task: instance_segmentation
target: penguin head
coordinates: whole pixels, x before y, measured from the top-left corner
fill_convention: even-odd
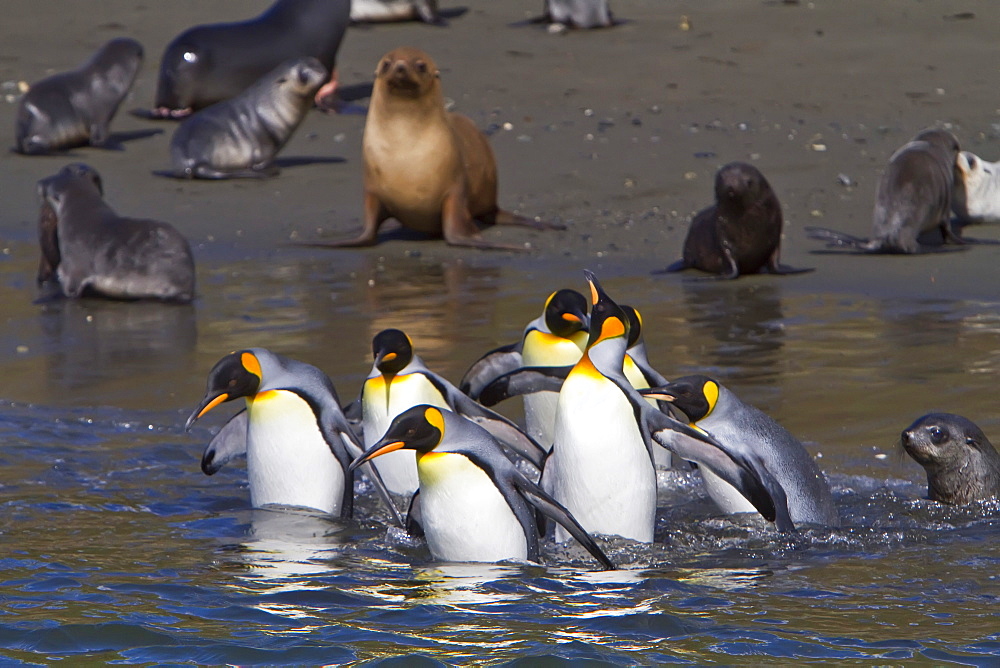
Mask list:
[[[413,349],[411,341],[405,333],[397,329],[385,329],[377,334],[373,339],[372,345],[376,368],[383,374],[388,376],[396,374],[409,365],[413,357]]]
[[[188,419],[184,428],[188,429],[195,421],[220,404],[237,398],[253,396],[258,392],[262,379],[261,363],[256,354],[249,350],[241,350],[226,355],[213,367],[209,374],[206,393],[202,401]]]
[[[377,456],[402,449],[414,450],[420,455],[429,453],[437,447],[445,437],[445,418],[440,408],[422,404],[410,408],[394,418],[382,438],[351,463],[349,470],[353,470],[362,464]]]
[[[551,333],[563,338],[569,338],[577,332],[587,330],[589,326],[589,317],[587,313],[587,302],[585,297],[577,291],[570,289],[561,289],[551,294],[546,301],[544,312],[545,323]]]
[[[621,305],[620,307],[624,313],[628,321],[628,348],[632,348],[640,339],[642,331],[642,321],[640,313],[634,307],[627,305]]]
[[[669,402],[684,413],[695,424],[712,414],[718,403],[721,391],[718,382],[704,375],[692,375],[679,378],[664,386],[656,388],[655,392],[644,392],[645,396]]]
[[[624,342],[628,341],[629,329],[629,320],[622,308],[610,298],[600,285],[592,271],[585,270],[585,275],[591,288],[592,302],[590,321],[590,334],[587,347],[589,349],[602,342],[610,340],[620,339]]]

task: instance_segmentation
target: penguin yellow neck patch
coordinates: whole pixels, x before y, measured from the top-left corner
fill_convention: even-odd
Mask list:
[[[625,333],[625,327],[623,321],[616,317],[608,317],[602,324],[600,339],[601,340],[612,338],[618,336],[623,336]]]
[[[712,413],[717,403],[719,396],[719,385],[713,381],[709,381],[704,384],[702,391],[708,407],[704,417],[706,417]]]
[[[241,356],[241,362],[244,368],[250,373],[255,375],[259,378],[262,378],[262,373],[260,365],[255,355],[249,352],[244,352]]]
[[[439,409],[431,407],[426,410],[424,415],[427,422],[438,430],[441,434],[441,440],[443,440],[445,431],[444,419]]]

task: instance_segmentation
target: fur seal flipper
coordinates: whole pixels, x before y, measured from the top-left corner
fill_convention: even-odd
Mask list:
[[[962,505],[976,501],[1000,496],[1000,456],[980,428],[971,421],[958,415],[943,413],[931,413],[920,418],[901,433],[901,443],[906,452],[926,470],[928,484],[928,495],[930,499],[953,505]]]

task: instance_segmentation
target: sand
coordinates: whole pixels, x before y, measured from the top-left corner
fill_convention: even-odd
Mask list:
[[[439,241],[391,240],[374,249],[332,251],[286,247],[283,242],[351,237],[360,229],[363,114],[311,113],[282,154],[284,169],[277,178],[262,181],[186,182],[153,175],[169,166],[168,142],[176,123],[144,120],[121,112],[111,126],[117,133],[163,132],[126,142],[123,150],[80,149],[59,157],[29,157],[0,152],[0,181],[3,191],[0,236],[18,252],[32,252],[37,205],[34,183],[70,161],[86,161],[103,174],[107,199],[122,214],[170,221],[193,241],[200,264],[225,256],[264,257],[298,253],[337,261],[348,253],[366,253],[388,258],[417,254],[431,261],[459,258],[474,265],[520,263],[535,270],[589,266],[616,275],[645,275],[677,259],[690,216],[711,202],[713,173],[727,161],[749,161],[761,168],[783,203],[786,219],[783,262],[818,269],[806,276],[753,279],[794,282],[795,289],[953,297],[993,293],[980,276],[991,269],[999,249],[987,248],[923,258],[871,258],[812,253],[822,244],[805,238],[802,227],[821,224],[864,236],[869,231],[875,183],[890,154],[919,130],[936,124],[953,130],[965,148],[993,161],[1000,156],[995,38],[1000,12],[997,3],[894,0],[873,3],[620,0],[611,5],[621,24],[613,28],[555,35],[523,21],[539,11],[541,1],[493,0],[443,8],[464,10],[444,28],[412,23],[350,28],[339,54],[340,77],[353,106],[363,108],[378,57],[400,44],[427,49],[440,65],[446,98],[490,134],[499,164],[501,204],[522,214],[566,222],[566,232],[539,232],[516,228],[487,230],[487,238],[531,245],[530,254],[451,249]],[[190,25],[252,16],[269,2],[105,0],[99,4],[40,0],[15,4],[0,26],[0,132],[12,146],[16,85],[76,66],[103,42],[118,35],[136,38],[146,47],[146,61],[123,110],[152,106],[160,54],[174,36]],[[997,230],[980,226],[971,236],[997,237]]]

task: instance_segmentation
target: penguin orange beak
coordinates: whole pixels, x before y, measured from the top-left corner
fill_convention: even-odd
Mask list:
[[[189,430],[193,423],[217,406],[231,399],[228,393],[223,393],[211,399],[206,397],[190,416],[185,423],[185,431]]]
[[[402,441],[394,441],[386,444],[378,442],[371,448],[353,461],[348,468],[348,472],[354,471],[358,467],[370,460],[378,456],[404,448],[406,444]]]

